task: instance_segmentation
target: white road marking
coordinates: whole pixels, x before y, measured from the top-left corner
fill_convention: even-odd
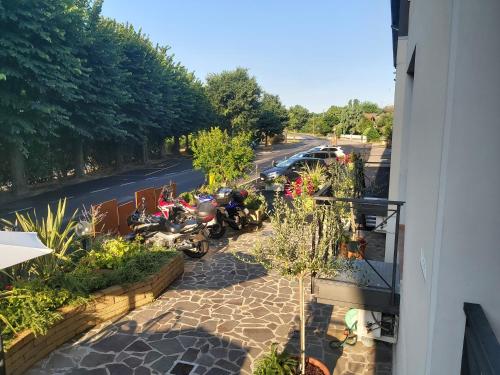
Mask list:
[[[181,163],[175,163],[169,166],[152,172],[145,174],[145,176],[149,176],[163,171],[166,170],[170,169],[180,164]]]
[[[92,191],[89,193],[91,194],[103,191],[110,189],[109,187],[105,188]]]
[[[16,210],[14,210],[7,213],[9,214],[13,214],[17,212],[25,211],[34,208],[32,207],[26,207],[28,208],[24,208]]]
[[[136,183],[136,181],[131,181],[133,182],[129,182],[121,184],[120,185],[120,186],[124,186]]]

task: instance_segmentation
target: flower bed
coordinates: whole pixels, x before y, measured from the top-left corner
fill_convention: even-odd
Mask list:
[[[123,286],[112,286],[92,294],[88,302],[77,306],[65,306],[57,310],[63,317],[49,328],[44,336],[37,336],[30,330],[26,330],[15,336],[13,340],[9,342],[6,354],[6,367],[9,375],[21,374],[62,344],[79,334],[101,323],[111,322],[113,318],[120,317],[132,309],[142,306],[151,302],[179,276],[183,273],[184,266],[183,255],[177,254],[168,261],[160,270],[141,281]]]

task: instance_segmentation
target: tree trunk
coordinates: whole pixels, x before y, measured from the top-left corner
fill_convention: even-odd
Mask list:
[[[14,194],[19,194],[24,192],[27,190],[26,173],[25,174],[26,161],[25,157],[18,146],[12,145],[10,148],[10,164],[13,187]]]
[[[77,138],[75,141],[75,173],[76,177],[82,177],[85,175],[84,164],[83,140],[81,138]]]
[[[149,160],[149,155],[148,140],[146,136],[143,140],[141,147],[141,160],[142,164],[147,164]]]
[[[265,134],[265,145],[267,148],[268,144],[268,136],[269,135]]]
[[[116,170],[122,170],[123,168],[124,160],[123,153],[123,149],[121,144],[116,144],[115,149],[116,155],[115,153],[116,166]]]
[[[188,152],[189,150],[189,136],[187,133],[185,136],[185,152]]]
[[[180,152],[180,140],[178,135],[175,135],[174,137],[173,150],[172,150],[174,154],[179,154]]]
[[[168,158],[167,157],[170,152],[166,144],[165,138],[164,140],[163,138],[160,150],[160,155],[162,159]]]
[[[304,375],[305,373],[306,360],[305,340],[306,336],[305,323],[305,307],[304,284],[304,277],[301,275],[299,278],[299,284],[300,312],[299,310],[300,318],[300,359],[301,365],[300,363],[301,374]]]

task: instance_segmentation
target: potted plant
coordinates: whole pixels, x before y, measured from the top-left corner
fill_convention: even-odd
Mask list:
[[[339,240],[343,233],[343,228],[340,209],[338,205],[315,205],[313,198],[305,193],[290,201],[278,196],[275,201],[274,210],[270,217],[273,230],[273,234],[265,240],[257,244],[252,250],[253,259],[267,268],[277,271],[280,275],[298,280],[300,315],[300,374],[306,374],[306,362],[315,367],[316,360],[306,360],[305,349],[305,306],[304,281],[306,277],[313,275],[332,276],[347,269],[348,263],[345,259],[340,258],[331,253],[334,246]]]
[[[254,375],[274,375],[278,374],[282,375],[293,374],[295,373],[300,362],[293,356],[284,351],[278,354],[278,343],[273,343],[270,348],[270,352],[265,355],[257,361],[256,367],[254,371]]]
[[[360,259],[364,259],[365,257],[367,243],[365,239],[362,237],[358,237],[354,240],[350,240],[346,245],[347,249],[347,257],[349,258]]]
[[[290,354],[285,351],[278,353],[278,345],[275,343],[271,345],[270,352],[265,355],[259,360],[253,373],[255,375],[294,375],[300,373],[300,361],[298,357]],[[321,362],[311,357],[306,357],[306,374],[310,373],[315,374],[319,371],[324,374],[330,375],[330,372],[326,366]]]

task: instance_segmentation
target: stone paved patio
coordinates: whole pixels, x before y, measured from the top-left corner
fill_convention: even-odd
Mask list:
[[[40,374],[81,374],[110,375],[189,374],[186,370],[192,369],[191,374],[223,375],[230,374],[250,374],[256,359],[267,351],[271,343],[277,342],[291,352],[298,352],[298,296],[295,283],[266,272],[261,266],[243,263],[232,254],[236,251],[243,252],[255,243],[257,237],[270,235],[270,226],[264,225],[263,231],[238,234],[233,232],[231,237],[213,243],[211,253],[201,260],[187,260],[185,274],[155,302],[131,312],[110,325],[97,327],[75,340],[59,348],[29,371],[29,375]],[[390,345],[378,342],[367,346],[360,342],[356,346],[333,350],[329,346],[328,329],[332,315],[338,327],[342,329],[342,317],[346,309],[336,309],[334,314],[332,306],[310,302],[308,308],[307,337],[307,353],[324,361],[335,375],[374,374],[386,375],[391,373],[392,350]]]

